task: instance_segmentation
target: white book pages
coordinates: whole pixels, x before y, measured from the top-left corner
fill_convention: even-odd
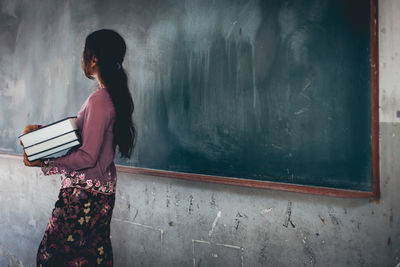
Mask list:
[[[48,125],[26,134],[19,137],[25,148],[47,140],[74,130],[78,129],[76,121],[76,118],[69,118],[64,120]]]
[[[46,150],[48,150],[67,143],[71,142],[75,140],[78,140],[78,136],[76,132],[72,132],[65,134],[49,140],[43,142],[26,148],[25,151],[28,157],[33,155],[37,153],[43,152]]]

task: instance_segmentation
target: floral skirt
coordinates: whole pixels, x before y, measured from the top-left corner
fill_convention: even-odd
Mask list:
[[[113,266],[113,257],[110,236],[110,225],[115,199],[115,194],[104,194],[79,188],[65,188],[61,189],[43,238],[40,244],[37,255],[37,266]]]

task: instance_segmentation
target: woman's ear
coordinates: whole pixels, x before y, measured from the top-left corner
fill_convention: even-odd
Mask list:
[[[94,56],[93,56],[90,61],[90,65],[92,68],[96,66],[98,61],[98,58]]]

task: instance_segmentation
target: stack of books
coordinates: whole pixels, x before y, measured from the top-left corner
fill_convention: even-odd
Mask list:
[[[81,145],[81,141],[78,127],[76,121],[76,117],[69,117],[64,119],[42,127],[38,129],[20,136],[19,138],[23,145],[28,161],[32,161],[44,158],[56,153]]]

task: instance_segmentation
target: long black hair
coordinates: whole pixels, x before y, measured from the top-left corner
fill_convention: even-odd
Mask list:
[[[115,31],[107,29],[103,29],[91,33],[86,38],[82,61],[82,66],[86,76],[91,79],[95,79],[91,75],[88,69],[89,63],[94,57],[97,58],[98,75],[101,81],[105,86],[112,100],[116,113],[116,120],[113,128],[114,148],[118,147],[122,157],[130,158],[136,139],[136,130],[132,120],[132,116],[134,109],[134,103],[128,85],[127,76],[122,64],[126,51],[126,45],[124,39]]]

